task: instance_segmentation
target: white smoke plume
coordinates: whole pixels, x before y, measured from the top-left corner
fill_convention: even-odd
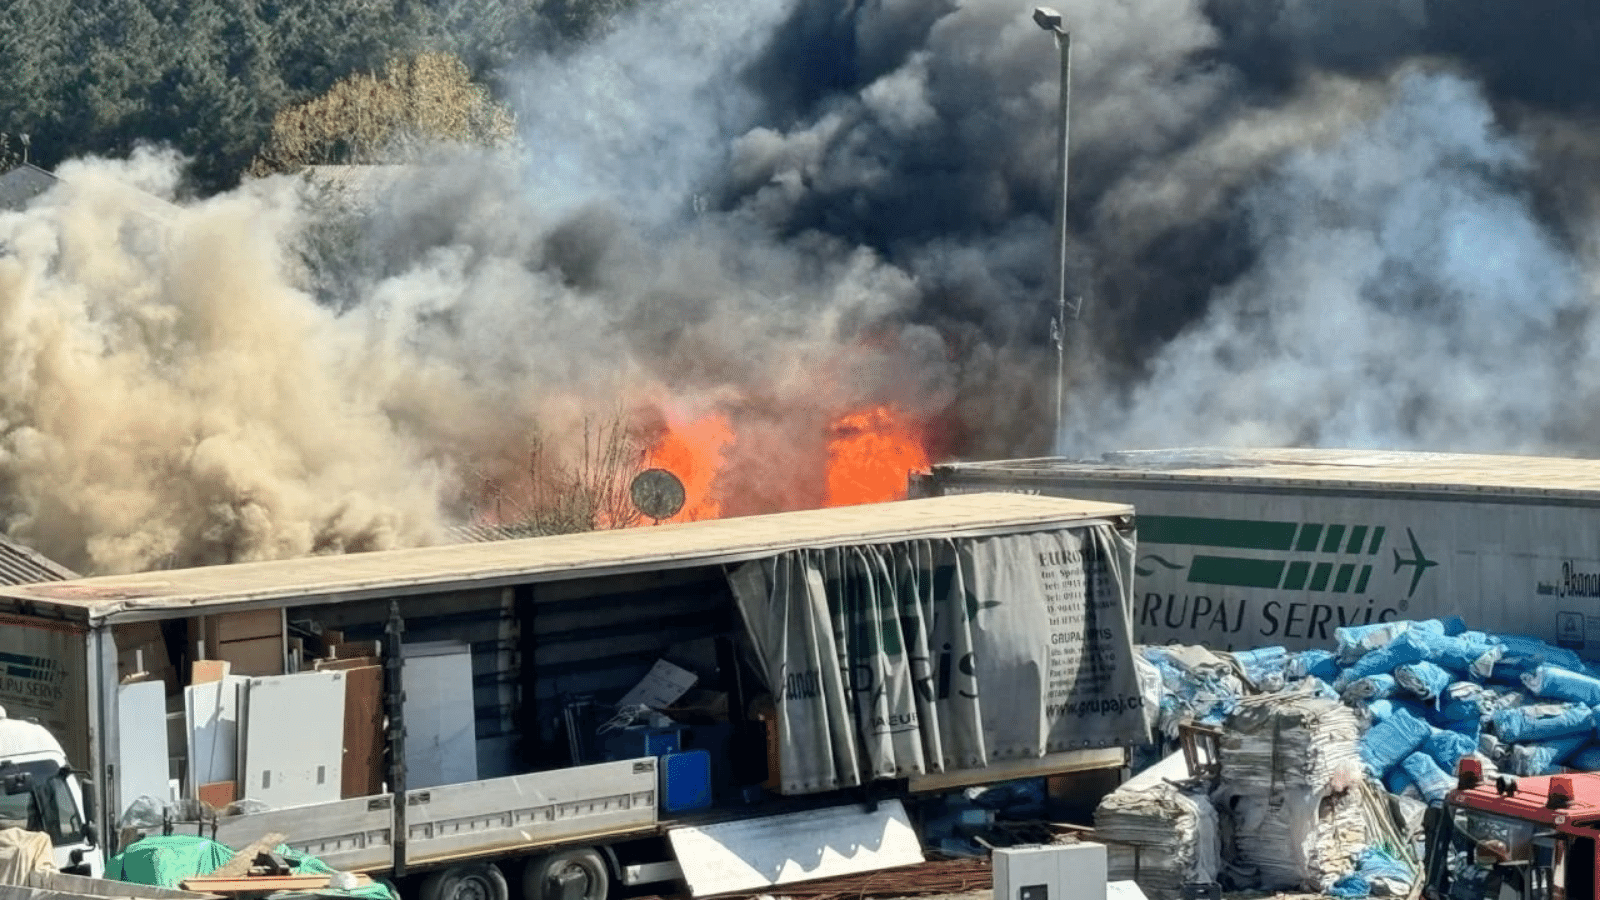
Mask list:
[[[1343,446],[1524,452],[1593,450],[1591,441],[1564,446],[1558,432],[1571,410],[1587,408],[1593,380],[1592,288],[1575,253],[1540,221],[1527,188],[1532,163],[1527,146],[1503,132],[1476,87],[1453,74],[1410,69],[1394,76],[1382,108],[1329,143],[1293,151],[1244,196],[1250,239],[1258,254],[1255,266],[1217,290],[1208,313],[1155,356],[1128,404],[1087,419],[1075,442],[1103,446],[1161,446],[1184,442],[1242,446]]]
[[[495,74],[521,125],[521,151],[508,157],[449,150],[396,182],[353,227],[287,177],[200,201],[164,203],[179,191],[182,162],[160,152],[62,166],[60,187],[0,222],[0,522],[8,532],[80,571],[121,571],[428,543],[481,512],[487,492],[529,477],[529,446],[580,453],[585,429],[614,412],[645,441],[667,421],[724,415],[735,434],[716,488],[725,514],[820,504],[829,425],[852,409],[892,405],[923,425],[934,456],[973,458],[1185,444],[1302,444],[1589,452],[1591,375],[1596,193],[1583,178],[1558,191],[1555,174],[1594,160],[1582,102],[1522,74],[1537,41],[1480,42],[1434,0],[1399,3],[1362,19],[1331,21],[1319,4],[1216,0],[1066,0],[1074,51],[1070,282],[1085,302],[1063,437],[1054,434],[1053,253],[1057,54],[1051,40],[1010,0],[667,0],[643,4],[592,40]],[[1484,0],[1456,0],[1509,28]]]

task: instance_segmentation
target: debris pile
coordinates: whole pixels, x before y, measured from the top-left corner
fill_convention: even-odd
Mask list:
[[[1154,761],[1175,750],[1185,723],[1219,728],[1221,774],[1208,800],[1176,755],[1168,756],[1153,779],[1136,778],[1105,799],[1096,813],[1096,829],[1113,847],[1111,862],[1116,877],[1134,877],[1132,859],[1139,859],[1138,882],[1152,898],[1177,897],[1185,881],[1210,881],[1202,859],[1225,858],[1231,862],[1216,878],[1232,888],[1309,889],[1345,898],[1393,894],[1416,877],[1417,848],[1409,811],[1444,798],[1462,757],[1478,757],[1490,778],[1498,770],[1517,775],[1550,774],[1563,768],[1600,769],[1600,674],[1571,651],[1526,637],[1470,631],[1459,617],[1339,628],[1335,648],[1292,652],[1275,647],[1228,653],[1197,647],[1142,647],[1140,659],[1159,675],[1159,696],[1149,696],[1159,742],[1135,758]],[[1209,811],[1222,817],[1220,842],[1198,826]]]

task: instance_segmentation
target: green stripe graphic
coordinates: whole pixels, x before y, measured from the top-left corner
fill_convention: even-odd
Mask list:
[[[1195,556],[1190,567],[1188,581],[1194,583],[1241,587],[1278,588],[1286,564],[1280,560],[1263,560],[1206,556]]]
[[[1141,543],[1174,544],[1259,550],[1287,551],[1293,547],[1297,523],[1286,522],[1170,516],[1140,515],[1138,519],[1138,538]]]

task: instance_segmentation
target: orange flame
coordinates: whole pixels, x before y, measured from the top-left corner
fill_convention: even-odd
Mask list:
[[[667,521],[692,521],[718,518],[721,511],[721,502],[713,490],[717,475],[725,463],[726,451],[734,436],[729,419],[720,413],[712,413],[689,422],[669,415],[663,431],[648,453],[648,465],[668,470],[683,482],[685,495],[684,507]]]
[[[928,468],[930,464],[920,423],[887,405],[845,415],[833,424],[828,445],[829,464],[827,474],[826,503],[829,507],[905,499],[909,472]]]

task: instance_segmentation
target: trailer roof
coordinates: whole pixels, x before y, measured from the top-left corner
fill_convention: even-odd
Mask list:
[[[1044,458],[949,464],[932,467],[932,480],[970,478],[974,484],[1033,481],[1226,483],[1236,485],[1291,485],[1298,488],[1324,487],[1342,489],[1552,496],[1600,500],[1600,460],[1546,457],[1339,449],[1221,449],[1193,448],[1113,452],[1097,460]]]
[[[22,586],[0,586],[0,597],[52,607],[73,618],[124,620],[155,617],[160,612],[252,604],[279,605],[300,600],[326,602],[409,595],[435,590],[454,590],[736,562],[770,556],[791,549],[891,542],[917,538],[1013,533],[1051,529],[1082,521],[1130,516],[1134,509],[1122,504],[999,493],[976,494],[567,535],[108,576]]]

